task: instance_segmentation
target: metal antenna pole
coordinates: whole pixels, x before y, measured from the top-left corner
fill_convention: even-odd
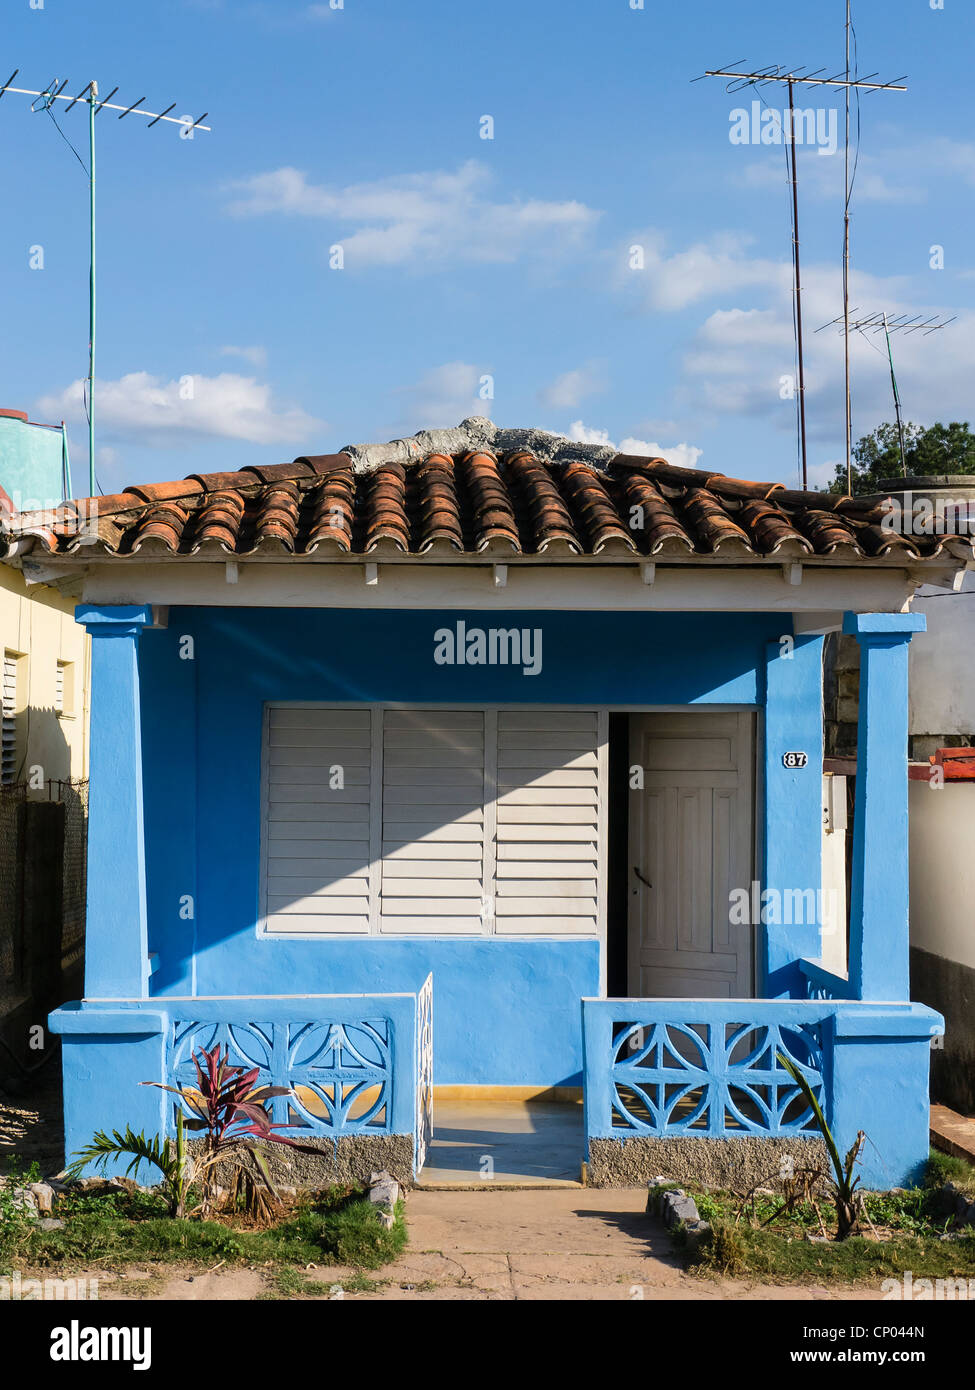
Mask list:
[[[845,448],[847,483],[847,492],[852,495],[852,474],[851,451],[852,429],[849,328],[850,218],[849,150],[850,146],[850,50],[851,0],[846,0],[845,55],[845,65],[847,85],[845,89],[845,148],[844,171],[844,240],[843,263],[844,351],[845,420]]]
[[[94,497],[96,493],[95,468],[95,417],[94,394],[96,331],[96,237],[95,206],[95,127],[96,102],[98,93],[97,82],[93,80],[90,85],[88,105],[89,111],[90,256],[90,327],[88,393],[89,477],[89,496]]]
[[[798,369],[798,387],[801,451],[801,473],[802,489],[807,490],[808,482],[804,384],[804,366],[802,328],[800,263],[798,208],[798,188],[795,134],[793,80],[788,80],[789,117],[789,147],[791,158],[791,173],[793,216],[794,275]]]
[[[890,317],[886,311],[875,311],[857,318],[850,324],[848,311],[817,329],[818,333],[827,328],[842,325],[840,330],[848,340],[850,331],[858,332],[870,341],[867,335],[883,332],[886,342],[888,362],[895,406],[902,474],[906,476],[907,470],[901,402],[892,359],[891,334],[901,331],[907,334],[919,332],[925,337],[937,332],[956,321],[957,316],[946,318],[937,314],[926,319],[921,313],[910,316],[902,312]],[[875,349],[883,355],[882,349]]]
[[[849,324],[849,147],[850,91],[907,91],[899,79],[893,82],[877,82],[875,72],[862,79],[850,77],[850,34],[852,29],[849,0],[847,0],[846,71],[831,77],[822,77],[823,67],[809,74],[804,65],[794,68],[771,65],[759,71],[743,71],[739,64],[726,68],[707,70],[702,76],[727,78],[726,92],[733,93],[748,87],[759,88],[772,84],[785,85],[788,89],[789,111],[789,177],[792,195],[797,354],[798,358],[801,452],[803,488],[807,487],[806,439],[799,260],[798,207],[794,102],[794,86],[842,88],[846,96],[846,129],[843,275],[844,329],[847,340],[845,349],[846,451],[848,488],[851,481],[851,443],[852,427],[849,346],[848,342]]]
[[[89,295],[90,301],[88,374],[86,379],[89,453],[89,481],[90,495],[95,496],[95,417],[94,394],[96,339],[96,210],[95,118],[103,109],[119,112],[119,121],[131,115],[147,119],[149,129],[163,122],[181,127],[181,135],[191,137],[195,130],[210,132],[211,127],[202,124],[208,113],[204,113],[195,120],[185,117],[174,117],[169,114],[175,107],[174,102],[159,113],[143,109],[145,97],[125,106],[110,101],[119,89],[114,87],[105,99],[99,100],[97,83],[93,80],[74,97],[65,91],[69,81],[56,79],[44,90],[24,89],[11,86],[20,69],[16,69],[0,87],[0,101],[8,93],[32,97],[31,110],[40,111],[52,108],[56,102],[66,102],[66,113],[81,101],[86,101],[89,115],[89,202],[90,262]]]
[[[886,341],[895,408],[896,419],[898,432],[902,476],[907,476],[907,470],[905,452],[901,405],[894,369],[887,312],[883,312],[883,327]]]

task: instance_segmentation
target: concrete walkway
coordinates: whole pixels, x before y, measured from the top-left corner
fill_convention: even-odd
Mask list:
[[[307,1272],[306,1278],[323,1284],[329,1292],[324,1297],[376,1301],[571,1301],[878,1300],[880,1287],[767,1286],[753,1281],[702,1279],[683,1273],[661,1224],[644,1213],[645,1190],[560,1189],[487,1191],[413,1191],[407,1199],[408,1251],[395,1262],[367,1276],[375,1287],[361,1293],[353,1271],[323,1266]],[[99,1284],[99,1299],[252,1300],[274,1292],[272,1271],[236,1268],[194,1275],[172,1268],[147,1278],[151,1271],[134,1269],[121,1279],[109,1275]]]
[[[793,1300],[880,1299],[880,1288],[848,1290],[834,1288],[762,1286],[753,1282],[703,1279],[684,1274],[660,1223],[645,1214],[645,1189],[552,1189],[538,1190],[411,1192],[405,1209],[411,1245],[406,1253],[376,1276],[390,1282],[375,1293],[357,1296],[379,1300],[411,1298],[449,1300],[663,1300],[788,1299]]]
[[[960,1115],[946,1106],[933,1104],[930,1111],[930,1132],[932,1144],[943,1151],[975,1165],[975,1119]]]

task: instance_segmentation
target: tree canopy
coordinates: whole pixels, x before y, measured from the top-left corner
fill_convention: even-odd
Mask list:
[[[975,435],[970,431],[968,423],[953,422],[947,425],[937,422],[927,428],[908,422],[904,427],[905,459],[908,475],[975,474]],[[902,476],[897,425],[886,421],[853,445],[852,490],[855,495],[882,492]],[[844,494],[847,490],[846,464],[838,464],[828,491]]]

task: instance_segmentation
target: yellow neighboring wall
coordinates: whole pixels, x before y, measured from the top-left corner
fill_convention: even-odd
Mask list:
[[[64,597],[54,588],[38,584],[27,587],[19,571],[0,563],[0,645],[3,649],[4,703],[4,781],[27,782],[36,796],[47,796],[42,784],[49,780],[85,779],[88,775],[88,707],[90,648],[86,631],[74,621],[75,599]]]

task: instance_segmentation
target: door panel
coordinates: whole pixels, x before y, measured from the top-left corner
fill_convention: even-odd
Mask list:
[[[630,716],[630,765],[643,768],[644,788],[630,791],[629,846],[628,989],[636,997],[750,997],[753,992],[753,927],[730,923],[730,890],[749,887],[754,874],[754,717],[748,713],[636,714]]]

